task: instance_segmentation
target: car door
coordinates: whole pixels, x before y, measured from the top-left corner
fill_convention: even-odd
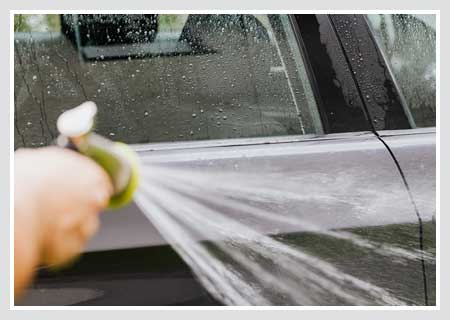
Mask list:
[[[419,221],[420,245],[427,255],[435,256],[436,240],[435,218],[436,210],[436,58],[436,26],[435,15],[379,14],[365,17],[351,17],[355,27],[346,29],[362,39],[373,38],[373,42],[359,46],[359,53],[352,49],[348,42],[345,49],[354,69],[358,69],[354,57],[360,54],[370,58],[359,62],[362,68],[371,69],[370,79],[377,77],[381,78],[380,73],[388,70],[397,94],[391,96],[391,101],[382,97],[388,97],[385,92],[369,87],[368,74],[360,73],[355,77],[364,97],[375,97],[375,99],[367,99],[366,104],[375,130],[394,158],[413,202]],[[436,269],[434,258],[423,262],[425,295],[429,305],[435,305]],[[405,110],[405,116],[402,120],[398,117],[391,117],[396,121],[386,121],[390,117],[380,107],[389,103],[396,104]],[[345,24],[351,18],[335,16],[336,23]],[[367,50],[373,51],[372,55],[368,54]],[[375,62],[375,58],[382,63]],[[380,84],[377,88],[383,88]]]
[[[157,27],[152,22],[150,32],[156,36],[122,43],[121,48],[87,36],[82,44],[77,40],[78,25],[97,23],[112,36],[128,20],[115,17],[60,16],[59,30],[44,34],[17,32],[15,36],[15,147],[33,147],[50,143],[56,136],[54,122],[62,109],[89,99],[99,104],[98,132],[111,138],[132,144],[146,165],[217,172],[232,171],[236,173],[272,176],[286,180],[297,179],[303,187],[297,193],[310,196],[308,200],[294,203],[280,203],[282,213],[296,215],[327,230],[347,230],[371,242],[416,253],[421,248],[420,221],[400,165],[373,122],[358,76],[354,69],[336,17],[324,15],[159,15]],[[39,279],[22,303],[26,305],[46,304],[121,305],[217,304],[221,302],[210,296],[176,253],[171,250],[166,239],[133,203],[122,211],[103,214],[101,228],[78,263],[58,273],[41,270]],[[384,289],[405,304],[426,305],[422,256],[404,259],[307,232],[296,226],[283,226],[261,222],[253,226],[257,231],[282,236],[347,273]],[[408,129],[407,111],[393,101],[386,105],[392,129]],[[372,85],[376,89],[396,93],[394,83],[387,74]],[[341,303],[332,296],[325,296],[314,304],[329,305]],[[341,16],[357,26],[353,16]],[[354,36],[345,34],[349,41],[359,41]]]

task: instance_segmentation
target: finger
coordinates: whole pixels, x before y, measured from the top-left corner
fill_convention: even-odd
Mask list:
[[[110,198],[111,192],[103,186],[99,186],[94,190],[92,194],[93,194],[92,200],[94,208],[93,209],[97,212],[102,210],[106,208],[108,205]]]
[[[94,215],[89,215],[91,216],[85,220],[80,226],[80,234],[81,236],[85,242],[90,238],[98,231],[99,227],[99,221],[98,216]]]

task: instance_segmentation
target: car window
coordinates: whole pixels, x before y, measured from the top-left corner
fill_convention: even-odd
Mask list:
[[[14,15],[14,51],[15,148],[25,146],[30,147],[50,144],[57,136],[55,122],[60,113],[87,100],[96,102],[99,109],[96,131],[112,139],[132,143],[252,137],[322,133],[322,125],[300,50],[287,15],[114,15]]]
[[[368,20],[379,46],[387,60],[404,97],[408,111],[411,115],[410,122],[417,127],[426,127],[435,126],[436,120],[436,26],[435,15],[382,14],[368,15]]]

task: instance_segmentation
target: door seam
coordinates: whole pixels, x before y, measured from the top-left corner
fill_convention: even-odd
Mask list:
[[[400,164],[389,146],[378,133],[374,125],[365,100],[364,100],[362,92],[357,80],[353,69],[343,45],[342,40],[337,32],[335,24],[332,18],[328,15],[332,27],[335,33],[349,69],[354,82],[361,99],[364,110],[372,132],[376,137],[385,147],[393,161],[407,191],[408,196],[413,206],[414,211],[418,220],[419,232],[419,240],[420,258],[422,271],[425,305],[428,306],[428,288],[424,255],[423,221],[413,196],[409,185]]]
[[[389,146],[376,131],[374,133],[377,138],[385,147],[393,160],[400,175],[414,209],[416,215],[418,220],[419,232],[419,239],[420,257],[422,269],[424,292],[425,305],[429,306],[428,301],[428,288],[426,272],[426,268],[424,256],[423,223],[422,218],[419,211],[411,190],[404,173],[400,165],[393,152]]]

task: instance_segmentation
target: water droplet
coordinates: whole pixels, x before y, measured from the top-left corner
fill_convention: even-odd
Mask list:
[[[35,80],[37,80],[37,76],[35,75],[33,75],[32,79]]]
[[[192,116],[194,118],[198,115],[195,113],[193,113]]]
[[[227,120],[227,116],[223,116],[222,118],[223,120]]]
[[[111,136],[115,136],[115,133],[111,132],[108,134]]]

